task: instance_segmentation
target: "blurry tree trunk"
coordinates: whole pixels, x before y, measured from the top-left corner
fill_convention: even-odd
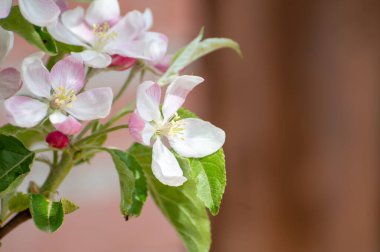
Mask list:
[[[211,113],[211,120],[226,130],[228,137],[226,145],[229,182],[219,217],[215,218],[213,233],[213,251],[220,252],[299,252],[379,252],[379,221],[380,116],[380,0],[323,0],[319,1],[247,0],[208,0],[201,2],[204,6],[208,35],[231,37],[241,43],[244,61],[226,50],[204,59],[210,100],[214,102]]]

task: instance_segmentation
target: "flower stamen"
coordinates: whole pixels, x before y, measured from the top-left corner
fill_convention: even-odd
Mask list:
[[[97,41],[94,46],[95,50],[101,50],[110,40],[114,40],[117,38],[118,34],[114,31],[110,33],[109,34],[110,27],[107,21],[102,24],[103,25],[93,24],[93,32],[97,38]]]
[[[76,101],[76,97],[74,89],[69,91],[65,89],[67,88],[61,86],[55,90],[55,92],[52,96],[52,98],[50,104],[53,109],[58,109],[64,106],[69,108],[72,107],[72,103]]]

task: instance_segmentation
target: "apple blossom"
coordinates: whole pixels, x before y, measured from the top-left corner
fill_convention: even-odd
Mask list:
[[[70,56],[56,63],[49,74],[42,61],[43,53],[37,53],[23,60],[22,69],[22,76],[25,86],[33,95],[33,97],[25,96],[15,96],[5,101],[5,107],[10,117],[12,124],[22,127],[34,127],[46,118],[48,115],[51,122],[58,130],[67,135],[73,135],[77,133],[82,129],[82,124],[77,120],[86,121],[107,117],[110,112],[113,96],[112,89],[108,87],[102,88],[97,88],[82,92],[80,92],[84,86],[85,82],[85,75],[84,66],[82,60],[76,56]]]
[[[64,11],[58,21],[47,27],[54,38],[64,43],[82,46],[86,49],[79,53],[86,65],[96,68],[103,68],[109,66],[112,62],[112,56],[117,55],[124,57],[153,61],[160,59],[165,55],[167,48],[167,37],[162,34],[148,31],[151,27],[153,23],[152,12],[148,9],[143,13],[136,11],[132,11],[128,13],[123,17],[120,16],[120,7],[117,0],[95,0],[90,5],[86,12],[81,6],[71,10]]]
[[[57,19],[61,12],[61,8],[65,8],[66,5],[64,0],[18,0],[19,4],[20,10],[25,19],[26,19],[31,23],[37,26],[44,27],[52,23]],[[12,0],[0,0],[0,18],[5,18],[9,15],[12,5]]]
[[[138,87],[137,96],[137,106],[136,110],[131,116],[129,120],[129,129],[132,136],[140,142],[146,145],[153,145],[152,170],[157,179],[164,184],[172,186],[180,186],[187,180],[183,175],[183,173],[173,153],[165,146],[164,142],[167,142],[180,156],[191,158],[199,158],[207,156],[215,152],[223,146],[225,139],[225,132],[210,123],[197,118],[191,118],[181,119],[176,113],[185,101],[188,94],[193,88],[204,81],[202,77],[184,75],[176,78],[170,85],[167,90],[161,113],[160,107],[161,89],[158,84],[150,81],[145,82]]]
[[[6,99],[10,97],[16,93],[21,87],[21,79],[19,71],[14,68],[7,68],[3,69],[0,69],[0,100]],[[12,32],[7,31],[0,27],[0,63],[7,55],[13,47],[14,36]]]

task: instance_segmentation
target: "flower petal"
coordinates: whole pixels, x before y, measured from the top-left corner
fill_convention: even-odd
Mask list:
[[[143,14],[145,23],[145,30],[149,30],[153,25],[153,17],[151,9],[147,8]]]
[[[100,53],[92,50],[86,50],[84,51],[76,54],[74,55],[79,55],[83,60],[86,65],[95,68],[104,68],[108,66],[112,63],[112,57],[109,55],[104,53]]]
[[[85,68],[83,62],[79,56],[71,55],[56,63],[52,68],[50,77],[53,88],[56,90],[61,87],[64,87],[68,91],[74,90],[76,93],[80,91],[84,85],[85,79]]]
[[[13,47],[14,41],[14,36],[12,32],[6,30],[1,27],[0,28],[0,62],[5,58]],[[1,5],[0,7],[1,9]]]
[[[174,115],[179,108],[183,105],[187,96],[192,89],[204,81],[204,79],[200,77],[196,76],[184,75],[185,76],[180,76],[175,79],[169,86],[166,92],[164,103],[162,109],[165,121]]]
[[[35,25],[42,27],[48,26],[50,24],[56,21],[59,16],[61,11],[59,7],[54,0],[19,0],[20,10],[23,16],[30,22]]]
[[[90,5],[87,11],[85,19],[86,19],[87,23],[91,25],[96,24],[102,24],[106,22],[111,25],[115,23],[118,19],[120,15],[120,7],[118,1],[119,0],[94,0]]]
[[[129,118],[128,126],[131,135],[139,142],[146,145],[150,145],[151,143],[151,139],[154,133],[154,128],[150,123],[146,122],[141,118],[137,112],[134,112]]]
[[[161,89],[158,84],[151,81],[147,81],[138,86],[137,92],[137,97],[136,101],[137,105],[137,110],[142,119],[148,122],[155,120],[156,121],[161,119],[161,114],[159,106],[160,102],[161,94]]]
[[[0,19],[5,18],[9,15],[11,7],[12,7],[12,0],[0,0]]]
[[[22,63],[21,71],[24,84],[31,93],[38,97],[42,97],[49,98],[51,90],[50,77],[49,71],[47,70],[42,61],[42,57],[44,56],[44,53],[38,52],[24,59]]]
[[[85,121],[99,119],[104,118],[108,116],[111,110],[113,95],[112,89],[108,87],[103,88],[97,88],[81,93],[77,96],[77,100],[73,104],[72,108],[66,108],[66,111],[77,119]]]
[[[88,43],[91,44],[94,42],[95,36],[93,31],[92,28],[87,25],[84,18],[84,9],[81,7],[77,7],[73,9],[63,12],[61,16],[61,21],[64,26],[73,34],[78,38],[83,41]]]
[[[78,133],[83,129],[82,125],[76,119],[71,116],[67,116],[63,114],[60,112],[56,112],[49,116],[50,122],[54,125],[56,129],[63,133],[67,135],[74,135]]]
[[[153,146],[152,169],[153,173],[158,180],[162,183],[166,185],[173,186],[181,186],[187,179],[183,176],[183,172],[178,163],[173,153],[171,153],[169,149],[165,147],[160,138],[158,138]]]
[[[63,43],[73,45],[86,47],[87,45],[76,35],[72,32],[64,25],[60,19],[55,22],[47,26],[47,29],[54,39]]]
[[[225,141],[225,132],[221,129],[216,127],[210,123],[200,119],[192,118],[187,118],[177,122],[183,130],[182,132],[174,135],[169,135],[168,139],[171,146],[178,154],[184,157],[188,157],[199,158],[207,156],[215,152],[222,147]]]
[[[22,127],[30,128],[35,126],[39,123],[46,117],[48,110],[48,105],[37,100],[28,97],[22,96],[14,96],[4,102],[5,109],[6,109],[11,120],[11,123],[17,126]]]
[[[12,96],[16,94],[17,92],[21,87],[21,78],[20,74],[18,70],[13,68],[7,68],[0,71],[0,99],[7,99]]]

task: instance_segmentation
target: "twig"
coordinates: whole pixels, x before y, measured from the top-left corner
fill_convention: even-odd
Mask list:
[[[17,214],[8,222],[2,227],[0,229],[0,240],[1,240],[9,233],[18,226],[23,223],[30,219],[31,219],[31,215],[28,209],[24,211],[20,212]]]

